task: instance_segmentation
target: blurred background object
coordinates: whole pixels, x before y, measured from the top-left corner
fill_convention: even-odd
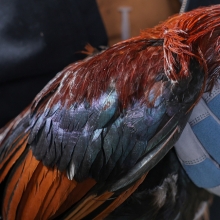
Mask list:
[[[99,8],[104,24],[106,28],[109,40],[109,45],[119,42],[121,39],[121,23],[122,19],[121,17],[121,13],[119,13],[118,8],[123,7],[130,7],[131,9],[129,16],[130,22],[129,20],[130,26],[130,35],[131,37],[139,35],[141,29],[142,30],[157,25],[160,21],[164,21],[166,19],[171,15],[179,12],[181,5],[178,0],[135,0],[137,1],[129,0],[111,0],[111,4],[106,0],[97,0]]]

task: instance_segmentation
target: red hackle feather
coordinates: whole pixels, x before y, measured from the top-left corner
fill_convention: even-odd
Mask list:
[[[125,107],[135,98],[145,97],[146,104],[152,104],[148,99],[148,94],[145,90],[149,91],[155,83],[155,75],[163,71],[173,83],[181,83],[181,80],[189,80],[191,76],[189,69],[190,58],[194,57],[198,60],[208,74],[212,76],[209,81],[209,85],[213,85],[214,80],[219,73],[216,74],[217,65],[214,61],[219,59],[219,41],[216,42],[216,37],[220,32],[220,8],[218,5],[206,8],[200,8],[192,12],[175,15],[166,21],[153,28],[142,31],[141,35],[119,43],[113,46],[107,50],[87,60],[72,64],[62,71],[36,98],[33,108],[37,107],[39,101],[44,97],[47,99],[54,87],[58,87],[56,93],[48,104],[50,108],[55,104],[60,101],[65,105],[69,106],[76,101],[81,101],[85,98],[90,102],[94,99],[98,98],[102,92],[106,90],[111,84],[115,86],[123,107]],[[150,46],[152,39],[158,40],[161,39],[162,46]],[[204,86],[200,93],[202,94],[204,90],[206,82],[204,80]],[[211,45],[213,50],[209,50]],[[60,100],[61,94],[63,98]]]

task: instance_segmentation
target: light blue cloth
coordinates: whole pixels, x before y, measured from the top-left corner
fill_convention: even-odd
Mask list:
[[[206,189],[210,191],[215,194],[220,196],[220,83],[215,85],[211,93],[205,93],[202,100],[195,107],[189,120],[180,138],[176,144],[175,143],[175,148],[180,161],[182,164],[186,172],[193,182],[198,186]]]

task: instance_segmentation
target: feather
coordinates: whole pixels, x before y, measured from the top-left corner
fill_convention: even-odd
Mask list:
[[[18,210],[18,206],[20,205],[23,194],[27,187],[28,183],[30,180],[33,174],[39,163],[39,161],[34,160],[33,157],[31,150],[27,154],[20,158],[13,170],[11,172],[10,176],[8,180],[7,189],[6,189],[4,198],[3,203],[3,218],[7,219],[16,219],[16,215]]]

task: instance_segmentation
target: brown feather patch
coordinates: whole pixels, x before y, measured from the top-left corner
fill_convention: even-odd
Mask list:
[[[97,182],[93,179],[89,178],[84,181],[80,183],[77,183],[77,185],[69,194],[63,203],[60,207],[58,211],[56,213],[55,217],[59,216],[59,214],[63,213],[63,212],[82,199],[86,194],[96,183]]]
[[[106,191],[106,192],[99,196],[93,195],[91,195],[84,199],[74,210],[74,211],[69,214],[65,219],[66,220],[75,220],[84,218],[110,198],[110,197],[114,195],[114,192],[112,192]],[[136,183],[127,190],[122,193],[115,201],[111,203],[111,205],[106,208],[106,209],[95,218],[96,220],[103,219],[111,212],[126,200],[137,188],[144,180],[147,174],[145,174]]]
[[[65,220],[74,220],[81,219],[89,214],[102,204],[114,194],[113,192],[108,192],[108,191],[103,194],[97,197],[96,195],[91,195],[84,200],[80,205],[76,207],[73,212],[66,217]]]
[[[30,150],[24,159],[24,160],[13,169],[13,173],[11,177],[9,178],[5,193],[5,196],[3,202],[3,218],[6,219],[16,219],[17,209],[19,204],[20,204],[24,191],[25,191],[29,181],[38,165],[39,162],[34,159],[31,151]]]
[[[19,207],[17,215],[22,219],[35,219],[40,209],[41,205],[46,197],[47,194],[50,189],[53,182],[56,177],[56,173],[52,171],[52,172],[40,162],[39,162],[38,166],[29,182],[27,187],[23,193],[23,195],[19,205]]]
[[[16,162],[20,156],[21,156],[25,149],[27,144],[27,138],[28,134],[27,133],[24,137],[16,142],[15,143],[13,146],[13,150],[1,161],[0,166],[0,184],[4,179],[6,175],[7,175],[9,171]]]
[[[96,183],[94,179],[88,179],[82,183],[78,183],[72,179],[72,181],[67,178],[65,173],[62,173],[56,169],[50,169],[45,166],[34,158],[30,150],[25,157],[15,169],[7,185],[3,205],[3,213],[4,219],[22,219],[26,220],[33,219],[48,219],[52,217],[56,217],[81,199]]]
[[[50,217],[55,215],[59,209],[62,204],[64,203],[71,192],[77,185],[77,182],[73,180],[74,181],[70,181],[66,176],[64,173],[57,174],[44,200],[41,205],[41,207],[38,213],[37,219],[47,219]],[[66,207],[65,207],[66,209],[68,208]]]

